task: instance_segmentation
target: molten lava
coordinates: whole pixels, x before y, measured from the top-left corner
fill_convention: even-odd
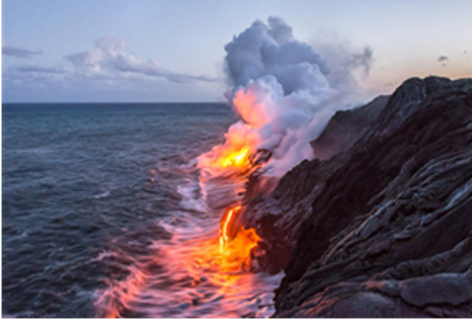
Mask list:
[[[249,267],[251,251],[261,239],[253,228],[245,229],[241,226],[235,226],[235,217],[241,210],[242,206],[239,205],[228,210],[222,219],[219,242],[220,248],[220,253],[229,260],[234,261],[241,261],[243,267]]]
[[[211,151],[199,156],[198,161],[198,166],[202,171],[201,181],[206,182],[210,178],[224,177],[229,179],[242,178],[247,175],[259,165],[253,163],[252,158],[257,153],[262,141],[261,130],[270,120],[266,106],[258,100],[259,95],[254,88],[238,89],[233,98],[232,103],[235,111],[241,116],[241,120],[229,127],[223,144],[214,146]],[[242,267],[249,267],[252,250],[261,239],[253,228],[245,229],[239,225],[237,217],[241,209],[241,204],[228,210],[223,217],[220,224],[219,248],[220,254],[227,263],[233,265],[240,262]]]
[[[257,151],[262,140],[261,134],[259,130],[268,123],[269,119],[266,114],[264,106],[257,101],[257,95],[248,90],[241,89],[237,91],[232,101],[235,111],[241,116],[242,120],[234,124],[230,127],[225,135],[225,140],[224,144],[215,146],[211,151],[200,156],[198,162],[198,168],[204,168],[214,176],[218,176],[222,174],[245,173],[253,167],[249,158]]]
[[[249,149],[244,147],[244,148],[234,152],[229,152],[231,153],[227,157],[222,160],[222,166],[225,167],[233,166],[236,167],[244,167],[249,163],[248,159]]]
[[[228,251],[227,249],[229,245],[229,233],[228,228],[233,216],[234,212],[238,211],[241,209],[241,205],[238,206],[233,208],[229,210],[227,214],[223,217],[223,222],[224,220],[223,226],[220,230],[220,236],[219,240],[220,248],[220,252],[225,255]]]
[[[213,176],[218,176],[222,174],[243,173],[251,169],[250,155],[255,151],[254,145],[255,147],[258,142],[258,137],[253,134],[250,125],[239,122],[230,127],[225,136],[226,142],[222,145],[215,145],[212,150],[200,156],[198,162],[198,167],[206,170]]]

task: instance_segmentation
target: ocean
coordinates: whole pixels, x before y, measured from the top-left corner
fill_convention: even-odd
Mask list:
[[[228,105],[207,103],[177,104],[2,104],[2,315],[6,317],[238,317],[248,316],[267,317],[273,313],[272,301],[273,291],[281,277],[243,271],[228,273],[220,271],[211,250],[218,238],[219,221],[225,209],[218,181],[212,193],[214,198],[220,199],[219,207],[207,204],[196,163],[197,156],[224,141],[224,133],[237,118]]]

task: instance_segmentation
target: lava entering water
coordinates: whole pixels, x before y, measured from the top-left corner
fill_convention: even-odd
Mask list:
[[[225,136],[225,144],[214,146],[210,152],[202,154],[198,160],[198,167],[201,168],[203,177],[200,178],[205,182],[206,178],[225,177],[242,177],[254,171],[256,167],[251,158],[257,151],[261,139],[256,129],[260,128],[267,120],[262,105],[258,104],[256,96],[249,91],[241,89],[236,94],[233,100],[233,104],[236,110],[245,122],[241,121],[231,126]],[[261,239],[253,228],[244,229],[235,218],[240,214],[242,207],[243,206],[239,205],[228,209],[221,220],[219,232],[220,253],[225,256],[227,260],[240,262],[243,269],[251,268],[250,259],[252,250]],[[243,178],[239,181],[244,183]]]
[[[235,97],[232,102],[235,109],[245,122],[241,121],[234,124],[230,127],[225,135],[225,144],[214,146],[211,151],[203,154],[198,158],[198,167],[206,171],[209,175],[214,177],[229,174],[242,174],[246,173],[252,169],[253,165],[251,161],[251,156],[255,154],[261,141],[260,133],[257,130],[265,125],[267,121],[263,106],[257,102],[256,94],[246,90],[242,89],[237,92]]]
[[[235,221],[235,217],[241,210],[242,206],[239,205],[228,210],[222,219],[221,224],[219,242],[221,255],[232,261],[240,261],[243,269],[251,268],[251,261],[250,263],[252,249],[256,247],[258,243],[261,239],[253,228],[245,229],[241,226],[231,226]]]

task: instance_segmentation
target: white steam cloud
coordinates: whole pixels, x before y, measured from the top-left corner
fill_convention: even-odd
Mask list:
[[[310,159],[314,157],[312,149],[309,142],[319,136],[330,118],[336,110],[353,106],[354,78],[349,74],[355,69],[361,69],[368,74],[372,58],[372,51],[368,48],[358,54],[352,54],[326,60],[309,45],[294,38],[291,27],[278,17],[270,17],[267,24],[258,20],[226,45],[225,69],[232,87],[225,95],[243,119],[231,126],[226,136],[228,144],[234,134],[244,135],[253,151],[263,148],[273,151],[269,162],[265,165],[266,175],[280,177],[304,159]],[[330,65],[328,61],[335,61],[338,65]]]

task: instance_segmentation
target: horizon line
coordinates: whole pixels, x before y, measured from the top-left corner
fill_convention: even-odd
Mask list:
[[[228,104],[228,102],[222,101],[208,101],[198,102],[200,101],[192,102],[138,102],[140,101],[134,102],[118,102],[114,101],[106,102],[70,102],[64,101],[66,102],[2,102],[2,106],[4,104]]]

